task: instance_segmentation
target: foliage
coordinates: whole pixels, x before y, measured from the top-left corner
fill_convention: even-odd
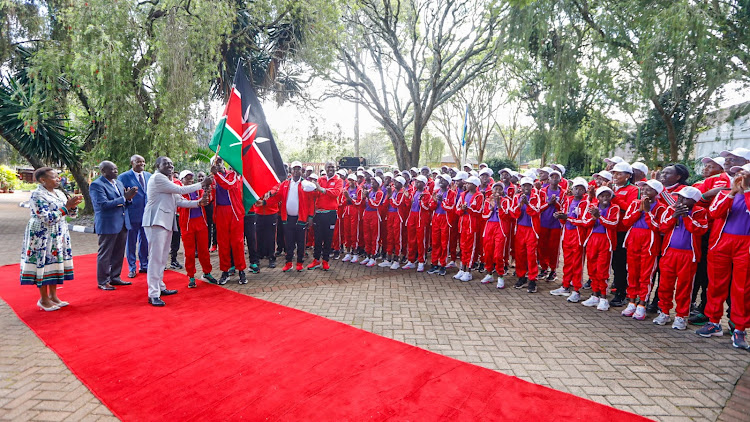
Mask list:
[[[445,143],[442,137],[435,136],[426,128],[422,135],[422,139],[421,163],[424,165],[436,165],[440,164],[445,148]]]
[[[18,177],[14,170],[4,165],[0,165],[0,189],[9,190],[7,189],[14,190],[21,188],[21,182]]]
[[[502,158],[491,158],[486,161],[489,168],[490,168],[497,174],[504,168],[508,168],[512,170],[517,170],[518,168],[517,163],[511,160]],[[498,176],[493,177],[497,180],[499,180]]]

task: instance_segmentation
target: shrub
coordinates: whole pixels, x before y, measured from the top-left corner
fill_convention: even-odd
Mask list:
[[[16,172],[12,169],[4,165],[0,165],[0,189],[9,190],[15,190],[20,188],[21,184]]]

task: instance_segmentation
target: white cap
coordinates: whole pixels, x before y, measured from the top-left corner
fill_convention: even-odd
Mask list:
[[[365,173],[371,177],[375,176],[374,175],[374,173],[369,169],[367,170],[365,170],[364,173]]]
[[[301,183],[301,186],[304,192],[311,192],[315,190],[316,189],[315,184],[309,181],[305,180],[304,179]]]
[[[311,166],[307,166],[305,169],[305,171],[314,171],[314,168]]]
[[[382,185],[383,184],[382,179],[378,176],[376,176],[372,179],[378,183],[378,185]]]
[[[481,182],[478,177],[474,176],[470,176],[466,181],[468,183],[470,183],[478,187],[479,186],[481,185]]]
[[[416,173],[419,173],[419,169],[415,168],[417,167],[413,167],[409,170],[414,172]]]
[[[527,177],[532,179],[532,180],[537,178],[537,173],[533,170],[527,170],[524,174],[523,172],[523,177]]]
[[[386,172],[384,175],[384,177],[388,177],[393,178],[393,176],[394,176],[392,172]]]
[[[646,175],[648,175],[648,173],[649,169],[648,169],[647,165],[641,162],[636,162],[631,165],[631,166],[633,170],[639,170]]]
[[[364,167],[360,166],[358,168],[357,166],[357,171],[364,171]]]
[[[595,194],[597,198],[601,193],[606,192],[610,192],[610,194],[614,195],[614,192],[609,187],[605,186],[602,186],[597,189]]]
[[[493,172],[490,168],[489,169],[488,167],[481,170],[480,170],[478,174],[481,176],[481,175],[486,174],[489,176],[492,176]]]
[[[488,167],[488,166],[487,164],[483,162],[484,163],[480,163],[479,165],[480,167],[485,166],[483,167]]]
[[[302,168],[302,163],[299,161],[293,161],[290,166],[290,168],[293,168],[298,167]]]
[[[561,174],[564,175],[566,172],[566,168],[561,164],[553,164],[554,166],[558,168]]]
[[[725,158],[723,157],[719,157],[713,158],[709,157],[705,157],[700,161],[704,164],[707,164],[711,162],[712,162],[723,168],[725,163]]]
[[[616,164],[614,166],[610,171],[611,172],[623,172],[632,174],[633,172],[632,167],[628,163],[623,161]]]
[[[500,173],[505,172],[506,172],[510,175],[514,174],[513,173],[513,171],[511,169],[507,168],[503,168],[504,169],[500,170]]]
[[[471,164],[467,163],[466,162],[463,166],[463,167],[467,167],[472,168]]]
[[[317,179],[316,180],[319,178],[319,175],[313,172],[314,173],[311,173],[309,177],[313,179]]]
[[[659,181],[655,179],[649,179],[651,180],[643,181],[639,181],[636,183],[638,186],[642,186],[647,185],[653,189],[657,191],[658,194],[661,194],[663,192],[664,188],[663,184]]]
[[[396,178],[395,176],[395,181],[396,181],[402,184],[402,185],[406,184],[406,182],[405,178],[401,176],[397,176]]]
[[[549,172],[549,176],[553,175],[551,174],[557,174],[562,180],[562,175],[559,171],[555,170],[551,170],[553,171]]]
[[[533,185],[535,180],[530,177],[522,177],[519,182],[519,185],[529,184]]]
[[[342,177],[346,177],[347,175],[347,174],[346,170],[342,169],[340,169],[335,173]]]
[[[325,175],[326,173],[327,172],[323,169],[322,168],[319,172],[320,175]]]
[[[478,177],[478,175],[479,175],[477,171],[473,170],[472,170],[469,172],[470,176]]]
[[[588,182],[583,178],[581,177],[577,177],[572,180],[572,184],[571,187],[573,188],[577,186],[582,186],[585,188],[589,187],[588,186]]]
[[[697,202],[701,200],[702,194],[700,190],[694,187],[690,186],[686,186],[681,189],[677,194],[688,199],[692,199]]]
[[[494,188],[494,187],[499,185],[504,187],[504,185],[502,181],[497,181],[493,183],[492,187]]]
[[[549,174],[554,170],[550,167],[546,166],[540,169],[538,170],[545,172]]]
[[[743,170],[746,171],[750,172],[750,163],[749,163],[742,166],[735,166],[731,167],[730,171],[735,174],[738,172]]]
[[[363,171],[357,171],[356,175],[359,177],[359,176],[364,177],[365,175]]]
[[[423,182],[425,184],[429,183],[428,182],[427,178],[423,175],[417,175],[419,176],[415,177],[415,180]]]
[[[356,181],[357,179],[356,175],[352,173],[347,176],[347,179],[350,180]]]
[[[736,156],[741,157],[747,160],[750,160],[750,149],[742,148],[735,148],[734,150],[730,151],[722,151],[720,154],[721,157],[727,157],[728,155],[732,155]]]
[[[595,174],[609,181],[612,181],[612,174],[608,171],[604,170],[597,173]]]
[[[193,175],[193,172],[190,170],[184,170],[179,173],[179,179],[183,179],[186,175],[190,174]]]
[[[469,176],[469,175],[467,172],[463,171],[458,171],[456,175],[453,179],[454,180],[467,180]]]
[[[619,163],[624,161],[624,159],[618,156],[614,156],[610,158],[605,158],[604,161],[608,163]]]

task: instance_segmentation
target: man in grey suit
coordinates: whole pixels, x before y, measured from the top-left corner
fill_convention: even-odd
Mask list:
[[[177,294],[177,290],[168,290],[162,279],[169,255],[172,233],[177,227],[175,216],[177,207],[194,208],[208,204],[208,197],[205,196],[199,200],[185,200],[182,195],[197,191],[204,187],[210,186],[212,178],[205,178],[203,182],[185,186],[179,186],[172,181],[174,166],[170,158],[163,156],[156,160],[156,171],[151,177],[147,186],[147,201],[144,211],[142,225],[145,229],[148,240],[149,262],[147,273],[149,303],[154,306],[165,306],[165,302],[161,300],[161,296]]]
[[[127,188],[117,179],[118,173],[117,165],[109,161],[103,161],[99,166],[101,176],[92,182],[90,186],[90,195],[95,214],[95,231],[98,236],[99,246],[97,260],[97,274],[98,288],[104,290],[115,290],[115,285],[129,285],[132,283],[123,281],[120,276],[122,269],[126,243],[127,233],[131,228],[129,217],[126,208],[130,206],[137,191],[137,187]]]

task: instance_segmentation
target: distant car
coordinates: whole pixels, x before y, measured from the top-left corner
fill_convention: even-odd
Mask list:
[[[367,167],[367,160],[362,157],[343,157],[338,160],[339,168],[355,170],[360,166]]]

